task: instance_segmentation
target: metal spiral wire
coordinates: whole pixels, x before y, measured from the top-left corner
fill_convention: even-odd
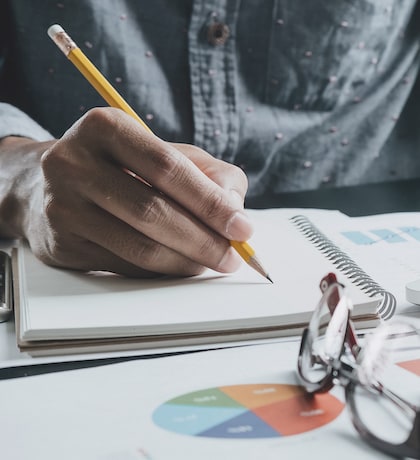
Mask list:
[[[396,308],[396,299],[392,294],[384,289],[377,283],[363,270],[357,265],[349,255],[344,252],[312,224],[308,218],[302,215],[297,215],[290,218],[291,221],[310,242],[317,247],[324,256],[331,261],[338,271],[346,275],[348,279],[371,297],[381,296],[381,302],[377,308],[377,312],[380,317],[386,320],[390,318],[394,315]]]

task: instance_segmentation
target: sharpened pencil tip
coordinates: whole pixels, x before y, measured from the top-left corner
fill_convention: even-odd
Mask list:
[[[263,267],[259,261],[256,256],[252,256],[249,260],[248,263],[251,267],[268,280],[273,284],[274,284],[268,273]]]

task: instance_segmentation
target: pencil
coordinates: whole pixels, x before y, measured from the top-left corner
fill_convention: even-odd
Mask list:
[[[140,123],[148,132],[153,132],[101,73],[86,56],[60,25],[56,24],[48,27],[48,35],[65,55],[74,65],[104,99],[110,106],[121,109]],[[246,242],[230,241],[231,245],[238,253],[247,264],[267,279],[273,283],[269,275],[258,259],[253,248]]]

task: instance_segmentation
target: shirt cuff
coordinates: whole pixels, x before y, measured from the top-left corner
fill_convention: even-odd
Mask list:
[[[50,140],[54,138],[52,135],[22,111],[9,104],[0,102],[0,139],[6,137],[11,136],[26,137],[40,142]]]

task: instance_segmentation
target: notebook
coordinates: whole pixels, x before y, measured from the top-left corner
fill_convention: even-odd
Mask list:
[[[337,211],[288,209],[254,210],[248,213],[255,224],[255,233],[251,242],[274,282],[270,283],[245,264],[236,273],[224,275],[209,270],[200,276],[182,279],[137,280],[106,273],[83,273],[46,266],[34,257],[28,247],[21,245],[14,255],[15,312],[18,344],[20,350],[35,356],[145,349],[175,346],[209,344],[297,335],[307,323],[320,297],[319,282],[326,273],[333,271],[346,287],[354,305],[353,317],[358,328],[374,326],[382,318],[389,318],[395,311],[395,298],[375,281],[316,226],[328,228],[347,223],[350,218]]]

